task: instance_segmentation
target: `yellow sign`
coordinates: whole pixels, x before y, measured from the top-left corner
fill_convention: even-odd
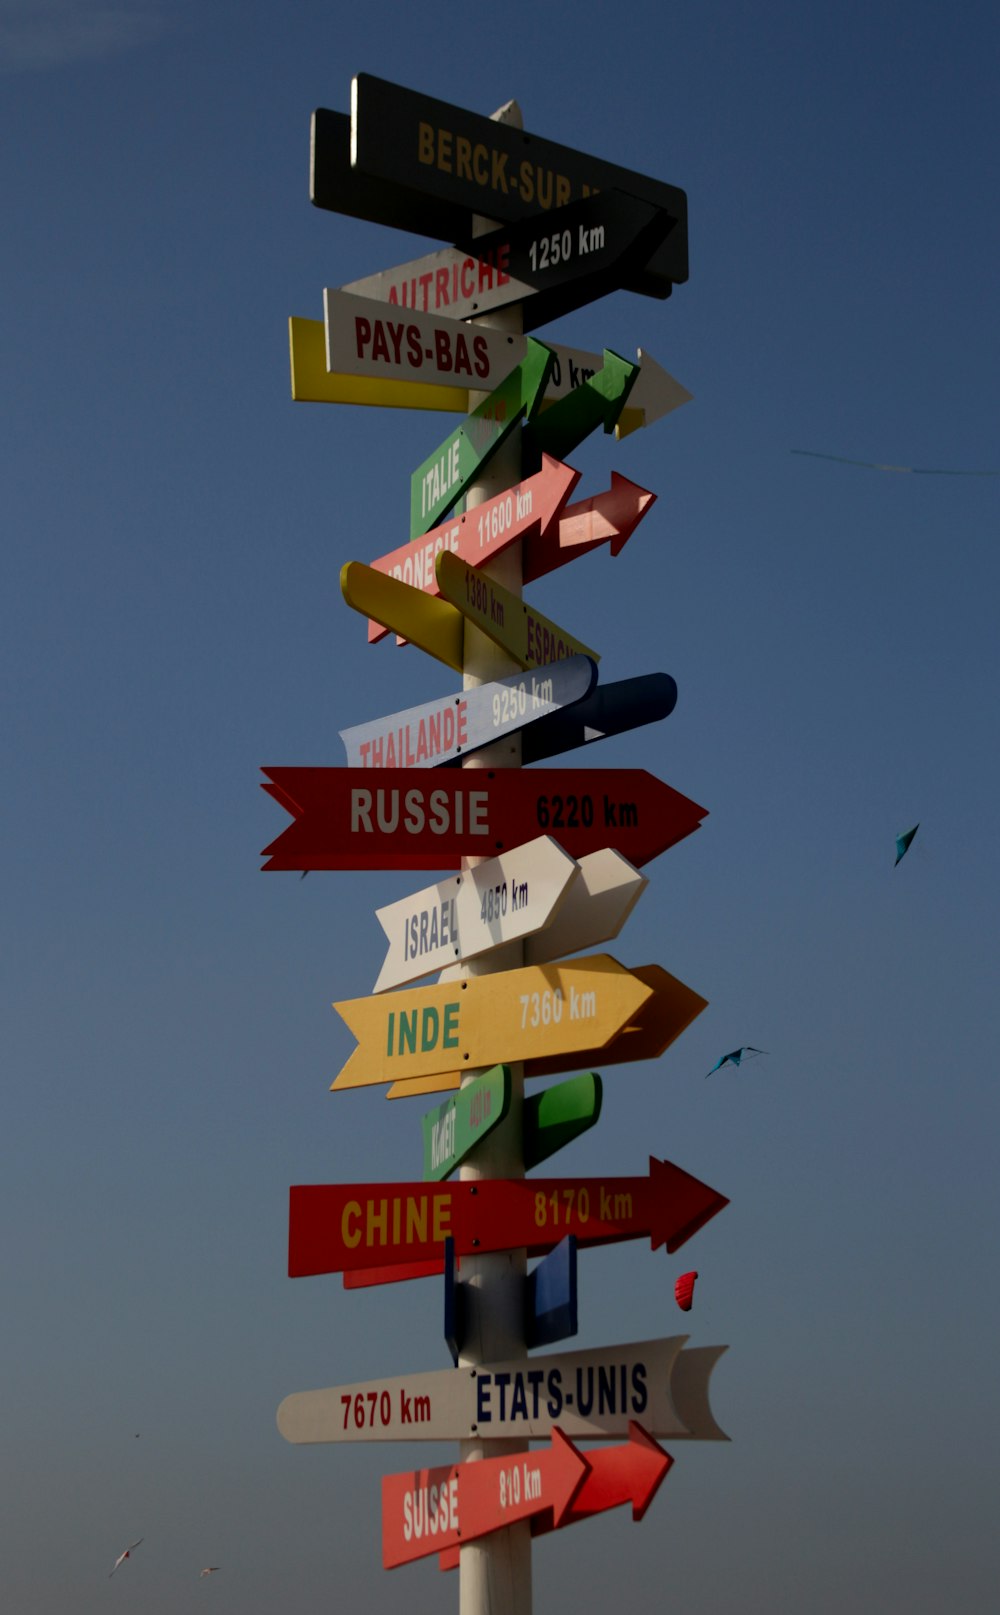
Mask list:
[[[658,1058],[707,1006],[707,1000],[659,966],[632,967],[631,977],[649,987],[651,993],[627,1025],[600,1046],[576,1052],[578,1065],[630,1063]],[[404,1098],[459,1089],[463,1073],[453,1070],[416,1081],[397,1081],[388,1089],[388,1099]],[[565,1064],[557,1059],[542,1057],[529,1060],[525,1067],[525,1076],[529,1078],[554,1074],[565,1069]]]
[[[598,662],[599,654],[529,606],[526,602],[451,552],[442,550],[436,557],[435,573],[441,596],[525,669],[541,666],[583,653]]]
[[[346,603],[365,617],[373,620],[413,643],[457,672],[463,672],[464,621],[461,613],[448,602],[362,563],[349,561],[342,568],[340,578],[342,593]]]
[[[289,332],[292,400],[431,410],[463,414],[468,412],[468,389],[328,372],[326,366],[325,323],[294,316],[289,318]]]
[[[472,1070],[498,1063],[540,1058],[557,1062],[567,1055],[573,1065],[578,1050],[600,1048],[631,1022],[653,991],[607,954],[598,954],[581,959],[440,983],[430,986],[333,1004],[359,1043],[331,1087],[335,1089],[414,1080],[457,1069]]]

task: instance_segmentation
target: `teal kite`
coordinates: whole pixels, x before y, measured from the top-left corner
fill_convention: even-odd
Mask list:
[[[706,1078],[727,1064],[732,1064],[738,1067],[744,1057],[749,1058],[768,1052],[749,1046],[743,1046],[722,1056],[706,1075]]]
[[[894,867],[899,863],[907,851],[915,836],[919,827],[919,822],[913,828],[902,834],[896,836],[895,840],[896,848],[896,856]]]

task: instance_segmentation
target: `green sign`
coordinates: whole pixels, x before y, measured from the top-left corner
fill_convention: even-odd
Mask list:
[[[523,1112],[523,1151],[525,1171],[532,1169],[596,1124],[600,1115],[602,1099],[602,1081],[597,1073],[589,1072],[557,1084],[525,1100]]]
[[[603,368],[556,403],[548,407],[529,428],[532,447],[539,453],[547,453],[558,459],[565,459],[591,432],[601,426],[606,433],[612,433],[641,368],[605,348]]]
[[[465,494],[466,489],[524,416],[530,419],[541,402],[555,358],[552,351],[529,336],[525,358],[411,476],[410,540],[428,531]]]
[[[422,1118],[424,1150],[424,1181],[438,1181],[447,1178],[479,1141],[507,1115],[511,1094],[511,1076],[509,1066],[497,1065],[469,1083]]]

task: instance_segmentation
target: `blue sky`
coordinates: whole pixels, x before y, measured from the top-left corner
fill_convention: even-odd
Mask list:
[[[386,1613],[459,1597],[431,1564],[381,1571],[378,1477],[451,1448],[292,1448],[276,1432],[274,1410],[290,1391],[447,1366],[436,1282],[364,1294],[284,1275],[289,1184],[420,1177],[420,1105],[326,1090],[353,1046],[329,1001],[368,993],[384,956],[374,909],[426,884],[421,874],[261,875],[259,851],[286,822],[258,785],[261,764],[340,764],[338,730],[444,693],[454,676],[416,651],[373,646],[339,597],[339,568],[405,541],[410,473],[441,441],[449,418],[291,403],[286,317],[322,317],[322,292],[440,245],[317,211],[308,204],[308,118],[316,105],[349,110],[351,75],[362,70],[483,113],[516,96],[529,130],[682,186],[689,196],[691,279],[663,303],[619,292],[536,333],[582,348],[647,349],[693,393],[694,403],[621,443],[596,437],[572,456],[589,494],[618,470],[659,497],[622,556],[592,555],[533,587],[538,607],[603,652],[602,678],[669,672],[680,690],[672,717],[563,762],[588,768],[647,767],[710,810],[702,831],[647,867],[651,885],[612,950],[625,964],[661,963],[711,1004],[662,1061],[608,1071],[601,1124],[558,1160],[557,1173],[637,1173],[654,1150],[727,1193],[732,1204],[673,1259],[627,1244],[581,1258],[581,1347],[680,1333],[731,1347],[713,1378],[713,1405],[732,1445],[686,1445],[644,1523],[612,1515],[535,1545],[536,1608],[596,1607],[627,1592],[631,1610],[741,1611],[980,1611],[995,1586],[996,1270],[997,548],[1000,477],[883,472],[790,451],[949,471],[997,471],[996,9],[980,4],[576,7],[367,11],[317,5],[1,1],[0,34],[6,426],[2,436],[5,785],[3,1296],[4,1445],[0,1588],[17,1615],[121,1609],[313,1612],[320,1600]],[[769,1055],[702,1080],[722,1051],[746,1042]],[[699,1269],[693,1312],[676,1311],[672,1280]],[[920,821],[911,852],[894,870],[894,835]],[[106,1586],[115,1556],[139,1535],[145,1543]]]

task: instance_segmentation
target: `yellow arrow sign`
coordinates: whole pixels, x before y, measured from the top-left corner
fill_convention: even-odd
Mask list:
[[[463,671],[464,621],[462,615],[453,605],[360,562],[348,562],[342,567],[340,577],[342,593],[346,603],[361,614],[413,643],[459,673]]]
[[[440,551],[435,560],[435,574],[442,597],[506,652],[523,668],[538,667],[582,653],[598,662],[600,654],[578,640],[509,591],[450,551]]]
[[[470,1070],[498,1063],[540,1058],[550,1061],[602,1046],[630,1023],[653,990],[608,955],[598,954],[582,959],[476,977],[333,1004],[359,1043],[331,1087],[337,1089],[419,1079],[456,1068]]]
[[[628,1024],[599,1047],[577,1051],[576,1062],[581,1065],[631,1063],[658,1058],[666,1049],[707,1006],[705,999],[656,964],[632,968],[632,977],[648,986],[651,993]],[[463,1073],[452,1071],[411,1081],[396,1081],[388,1091],[388,1099],[405,1098],[459,1089]],[[553,1074],[566,1068],[559,1061],[542,1057],[528,1061],[524,1075],[529,1078]]]

